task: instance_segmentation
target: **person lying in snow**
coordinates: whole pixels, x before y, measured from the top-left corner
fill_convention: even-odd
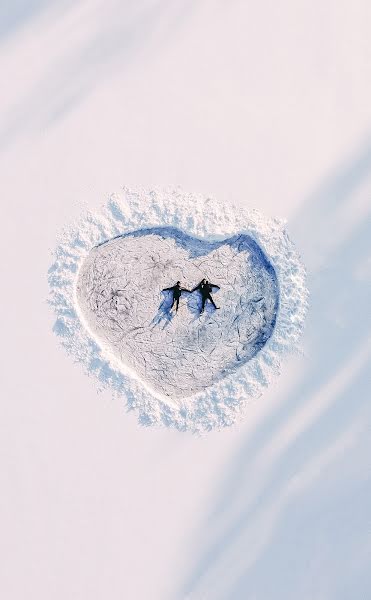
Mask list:
[[[178,310],[180,297],[183,291],[190,293],[190,290],[181,287],[180,282],[179,280],[173,287],[166,288],[161,291],[171,291],[173,294],[173,298],[170,310],[174,307],[174,303],[176,303],[176,313]]]
[[[206,300],[209,300],[216,310],[220,308],[216,306],[211,294],[213,288],[221,289],[218,285],[209,283],[207,280],[203,279],[191,292],[193,292],[197,290],[200,291],[202,299],[201,313],[204,311]]]

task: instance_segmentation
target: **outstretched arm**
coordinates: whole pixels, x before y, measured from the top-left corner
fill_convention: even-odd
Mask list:
[[[165,288],[161,290],[163,291],[171,291],[175,288],[173,287],[168,287],[170,288]]]
[[[198,285],[191,290],[191,294],[192,293],[198,289],[200,289],[202,282],[202,280]]]
[[[183,291],[186,292],[191,293],[191,290],[190,290],[186,288],[182,288],[184,287],[180,288],[182,292]]]
[[[220,286],[219,286],[215,284],[210,284],[211,289],[212,288],[215,288],[220,289]]]

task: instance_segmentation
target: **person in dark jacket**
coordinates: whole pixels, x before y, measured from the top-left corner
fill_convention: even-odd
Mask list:
[[[200,292],[202,300],[201,309],[201,313],[204,311],[206,300],[209,300],[216,310],[220,308],[216,306],[211,294],[214,288],[220,289],[220,287],[214,284],[209,283],[207,280],[203,279],[191,292],[198,291]]]
[[[161,291],[167,291],[172,292],[172,303],[170,309],[170,311],[173,307],[175,303],[176,305],[176,313],[178,310],[179,306],[179,302],[182,292],[186,292],[190,293],[190,290],[181,287],[180,282],[179,280],[174,286],[167,288],[166,288]]]

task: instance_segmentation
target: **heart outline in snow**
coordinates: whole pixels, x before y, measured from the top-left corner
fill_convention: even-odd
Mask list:
[[[63,347],[83,368],[86,373],[95,378],[98,390],[110,389],[114,395],[124,399],[127,410],[135,410],[140,424],[147,426],[160,425],[200,433],[232,425],[245,414],[248,403],[261,395],[270,380],[278,374],[282,357],[298,348],[307,313],[308,293],[306,286],[306,272],[295,247],[288,235],[283,220],[266,217],[259,212],[220,202],[216,199],[170,187],[154,190],[123,188],[119,193],[111,195],[99,210],[83,213],[78,222],[62,230],[48,274],[49,288],[49,302],[55,314],[53,329]],[[124,373],[107,349],[98,344],[87,328],[78,306],[76,288],[80,268],[93,247],[117,236],[137,230],[162,226],[176,228],[192,236],[211,241],[217,241],[239,234],[246,234],[256,241],[274,268],[278,281],[280,299],[274,331],[265,346],[249,361],[235,372],[197,394],[171,405],[156,395],[128,371]]]
[[[84,321],[97,343],[106,347],[124,371],[128,369],[157,396],[174,400],[192,396],[234,372],[259,352],[271,336],[275,325],[279,300],[278,281],[273,267],[256,242],[249,235],[241,234],[219,241],[208,241],[193,237],[173,227],[159,227],[134,231],[103,242],[91,250],[80,268],[76,287],[77,299]],[[158,301],[164,287],[181,279],[184,286],[192,288],[204,277],[219,287],[218,300],[221,309],[217,314],[210,301],[206,303],[205,312],[201,315],[199,294],[184,292],[187,308],[184,301],[177,314],[171,309],[172,295],[169,291]]]

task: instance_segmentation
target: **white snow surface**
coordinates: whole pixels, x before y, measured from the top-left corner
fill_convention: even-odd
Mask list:
[[[0,597],[6,600],[362,600],[371,599],[371,401],[371,63],[371,5],[370,0],[305,2],[239,2],[144,0],[137,2],[91,0],[5,0],[0,7],[2,93],[0,97],[2,230],[0,260],[2,277],[1,414]],[[265,215],[286,217],[289,234],[304,261],[311,301],[299,350],[283,359],[281,373],[233,426],[201,436],[167,427],[139,427],[135,410],[126,413],[126,396],[96,392],[95,372],[105,381],[104,354],[93,353],[74,319],[73,283],[75,275],[63,263],[77,269],[99,238],[85,222],[83,238],[88,247],[72,247],[63,235],[59,258],[61,287],[58,322],[75,333],[78,352],[68,357],[51,330],[56,317],[44,301],[50,294],[46,274],[62,227],[80,218],[82,205],[96,212],[111,191],[120,191],[123,183],[149,188],[169,182],[248,209],[255,207]],[[122,227],[108,212],[107,233]],[[85,377],[81,365],[94,374]]]
[[[128,365],[156,392],[173,399],[186,397],[201,391],[237,369],[256,354],[271,335],[274,325],[278,303],[277,281],[273,270],[264,258],[255,243],[248,236],[238,236],[222,242],[207,243],[166,228],[146,230],[118,238],[92,249],[80,270],[77,286],[77,301],[89,328],[124,365]],[[196,289],[193,293],[183,292],[177,313],[172,309],[173,293],[163,289],[179,280],[185,288],[194,289],[204,276],[213,284],[219,306],[216,310],[208,299],[201,315],[201,295]]]
[[[200,432],[231,425],[242,414],[249,399],[259,396],[273,374],[278,373],[281,356],[296,347],[304,324],[307,305],[305,270],[281,220],[264,218],[258,211],[243,211],[198,194],[187,193],[177,188],[147,191],[124,188],[121,193],[112,195],[99,214],[88,213],[74,226],[64,231],[55,253],[55,260],[49,271],[51,302],[57,315],[54,329],[65,347],[84,367],[88,373],[96,375],[101,387],[110,386],[115,392],[124,396],[129,409],[137,409],[140,423],[147,425],[163,424],[180,429]],[[161,290],[174,284],[178,278],[186,288],[196,285],[204,276],[222,288],[214,297],[221,306],[220,310],[199,315],[193,293],[187,304],[186,295],[182,296],[180,309],[176,317],[163,309]],[[164,235],[149,229],[174,228],[172,235]],[[200,253],[200,246],[209,246],[210,251]],[[241,249],[241,240],[248,244]]]

